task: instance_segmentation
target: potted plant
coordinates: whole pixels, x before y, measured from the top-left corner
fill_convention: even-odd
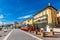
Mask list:
[[[37,26],[40,28],[40,33],[43,38],[45,36],[44,27],[48,24],[46,23],[41,23]]]
[[[54,32],[53,29],[55,26],[54,22],[47,24],[49,25],[51,29],[50,30],[50,36],[54,36]]]
[[[33,23],[34,29],[34,35],[36,36],[38,32],[37,27],[38,25],[35,23]]]

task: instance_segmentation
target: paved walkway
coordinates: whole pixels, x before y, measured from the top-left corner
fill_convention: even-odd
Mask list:
[[[60,32],[55,32],[55,34],[54,37],[50,37],[49,33],[48,32],[46,32],[46,37],[42,37],[40,36],[40,33],[38,33],[38,35],[35,37],[30,36],[30,34],[34,35],[34,33],[32,32],[30,34],[28,32],[24,33],[24,31],[23,32],[20,29],[14,29],[13,32],[10,34],[10,36],[7,38],[7,40],[38,40],[38,39],[36,39],[36,37],[44,40],[60,40]],[[29,34],[29,35],[28,34]]]
[[[0,40],[4,40],[2,39],[12,30],[8,30],[7,32],[4,32],[2,29],[0,32]]]
[[[50,37],[49,33],[46,32],[46,37],[41,37],[39,32],[37,36],[38,37],[44,40],[60,40],[60,32],[55,32],[55,33],[54,37]],[[30,33],[34,35],[34,33],[32,32]]]
[[[10,35],[7,40],[39,40],[23,32],[19,29],[15,29]]]

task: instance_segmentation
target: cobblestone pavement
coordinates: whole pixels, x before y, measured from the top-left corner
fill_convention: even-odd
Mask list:
[[[11,30],[9,30],[6,32],[5,33],[2,29],[0,32],[0,40],[3,40],[4,38]]]

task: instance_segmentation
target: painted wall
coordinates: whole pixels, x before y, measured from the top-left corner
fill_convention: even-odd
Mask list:
[[[36,15],[34,17],[34,23],[36,20],[37,19],[42,16],[47,15],[47,18],[48,24],[54,22],[54,24],[58,24],[57,19],[57,12],[54,8],[50,7],[47,8]]]

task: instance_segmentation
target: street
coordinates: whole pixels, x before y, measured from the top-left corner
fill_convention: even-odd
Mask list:
[[[26,33],[23,32],[19,29],[14,29],[13,31],[7,39],[8,40],[38,40],[38,39],[26,34]]]
[[[6,37],[4,36],[8,36],[6,35],[12,30],[7,30],[7,32],[4,32],[4,30],[1,30],[0,33],[0,40],[4,40],[2,39]]]
[[[41,37],[40,35],[36,35],[36,37],[32,31],[31,33],[23,31],[19,29],[12,29],[9,33],[9,30],[6,34],[5,32],[4,35],[7,35],[4,37],[5,36],[1,37],[0,36],[0,40],[2,40],[2,39],[5,40],[60,40],[60,32],[55,32],[55,33],[54,37],[50,37],[49,35],[46,35],[46,37]],[[47,34],[49,34],[48,32]],[[56,30],[56,29],[55,28],[55,30]],[[4,38],[5,39],[3,39],[3,38]],[[2,35],[3,35],[3,34],[2,34]]]

